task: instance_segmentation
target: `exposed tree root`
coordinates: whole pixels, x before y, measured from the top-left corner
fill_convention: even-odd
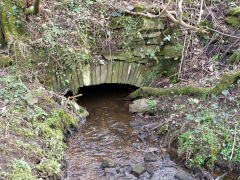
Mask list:
[[[130,97],[134,99],[138,97],[158,96],[165,95],[185,95],[196,96],[200,97],[207,96],[213,94],[217,96],[217,95],[221,94],[222,91],[228,88],[239,78],[240,78],[240,70],[237,70],[233,72],[228,72],[224,73],[220,80],[214,86],[210,88],[196,87],[193,86],[177,87],[166,89],[162,89],[147,87],[142,87],[133,92],[130,96]]]

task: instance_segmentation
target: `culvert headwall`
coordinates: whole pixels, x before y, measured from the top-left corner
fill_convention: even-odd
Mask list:
[[[126,84],[135,86],[140,87],[144,85],[144,79],[147,69],[146,64],[131,63],[123,61],[113,61],[103,64],[93,64],[95,63],[84,65],[75,70],[69,70],[65,71],[63,76],[53,75],[52,79],[53,85],[53,89],[59,92],[63,92],[67,90],[74,91],[72,92],[77,92],[80,87],[89,86],[103,84]]]

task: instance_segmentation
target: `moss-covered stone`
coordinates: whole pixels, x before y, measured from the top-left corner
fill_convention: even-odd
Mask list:
[[[142,56],[146,57],[144,56],[148,56],[152,54],[156,54],[154,53],[158,50],[158,46],[154,45],[149,45],[151,46],[144,46],[136,47],[133,51],[133,55],[136,56],[140,57]]]
[[[138,46],[144,46],[145,44],[145,40],[141,39],[139,40],[134,40],[129,43],[128,42],[128,47],[133,48],[137,47]]]
[[[164,47],[163,52],[164,58],[168,59],[173,58],[177,58],[181,56],[182,52],[182,46],[180,45],[170,46],[172,45],[167,45],[165,46]]]
[[[160,37],[162,33],[161,31],[158,31],[156,32],[145,33],[141,36],[143,36],[143,38],[153,38]]]
[[[155,37],[157,38],[153,38],[146,40],[146,44],[149,45],[160,45],[160,44],[162,40],[162,38],[160,37]]]
[[[2,67],[6,67],[10,65],[11,59],[7,56],[5,56],[0,54],[0,69]]]
[[[164,28],[164,24],[163,26],[162,19],[160,18],[153,18],[151,19],[143,16],[142,19],[141,29],[146,31],[147,30],[163,30]]]
[[[125,49],[121,49],[123,50],[110,51],[112,52],[106,51],[102,52],[102,54],[104,57],[105,58],[108,60],[127,60],[132,58],[133,56],[132,52],[130,51],[132,50]]]

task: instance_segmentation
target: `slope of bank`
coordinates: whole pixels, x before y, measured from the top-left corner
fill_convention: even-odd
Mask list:
[[[87,112],[79,106],[63,97],[51,91],[45,89],[27,74],[16,70],[14,66],[9,68],[2,68],[0,71],[0,127],[0,179],[37,179],[41,178],[48,179],[57,178],[61,170],[61,165],[66,147],[66,135],[70,132],[72,128],[77,128],[79,123],[87,114]]]

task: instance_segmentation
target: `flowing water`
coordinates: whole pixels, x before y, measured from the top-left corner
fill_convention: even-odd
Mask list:
[[[68,148],[65,159],[66,163],[66,171],[64,179],[69,180],[96,180],[125,179],[141,179],[164,180],[173,180],[187,177],[191,180],[192,175],[184,171],[170,159],[169,155],[162,153],[159,146],[158,138],[151,136],[141,130],[142,120],[134,118],[128,113],[129,101],[124,100],[126,96],[130,93],[132,87],[126,86],[117,86],[111,85],[109,86],[98,86],[86,89],[82,92],[83,96],[77,101],[81,106],[86,107],[90,114],[86,122],[81,128],[79,132],[69,139]]]

